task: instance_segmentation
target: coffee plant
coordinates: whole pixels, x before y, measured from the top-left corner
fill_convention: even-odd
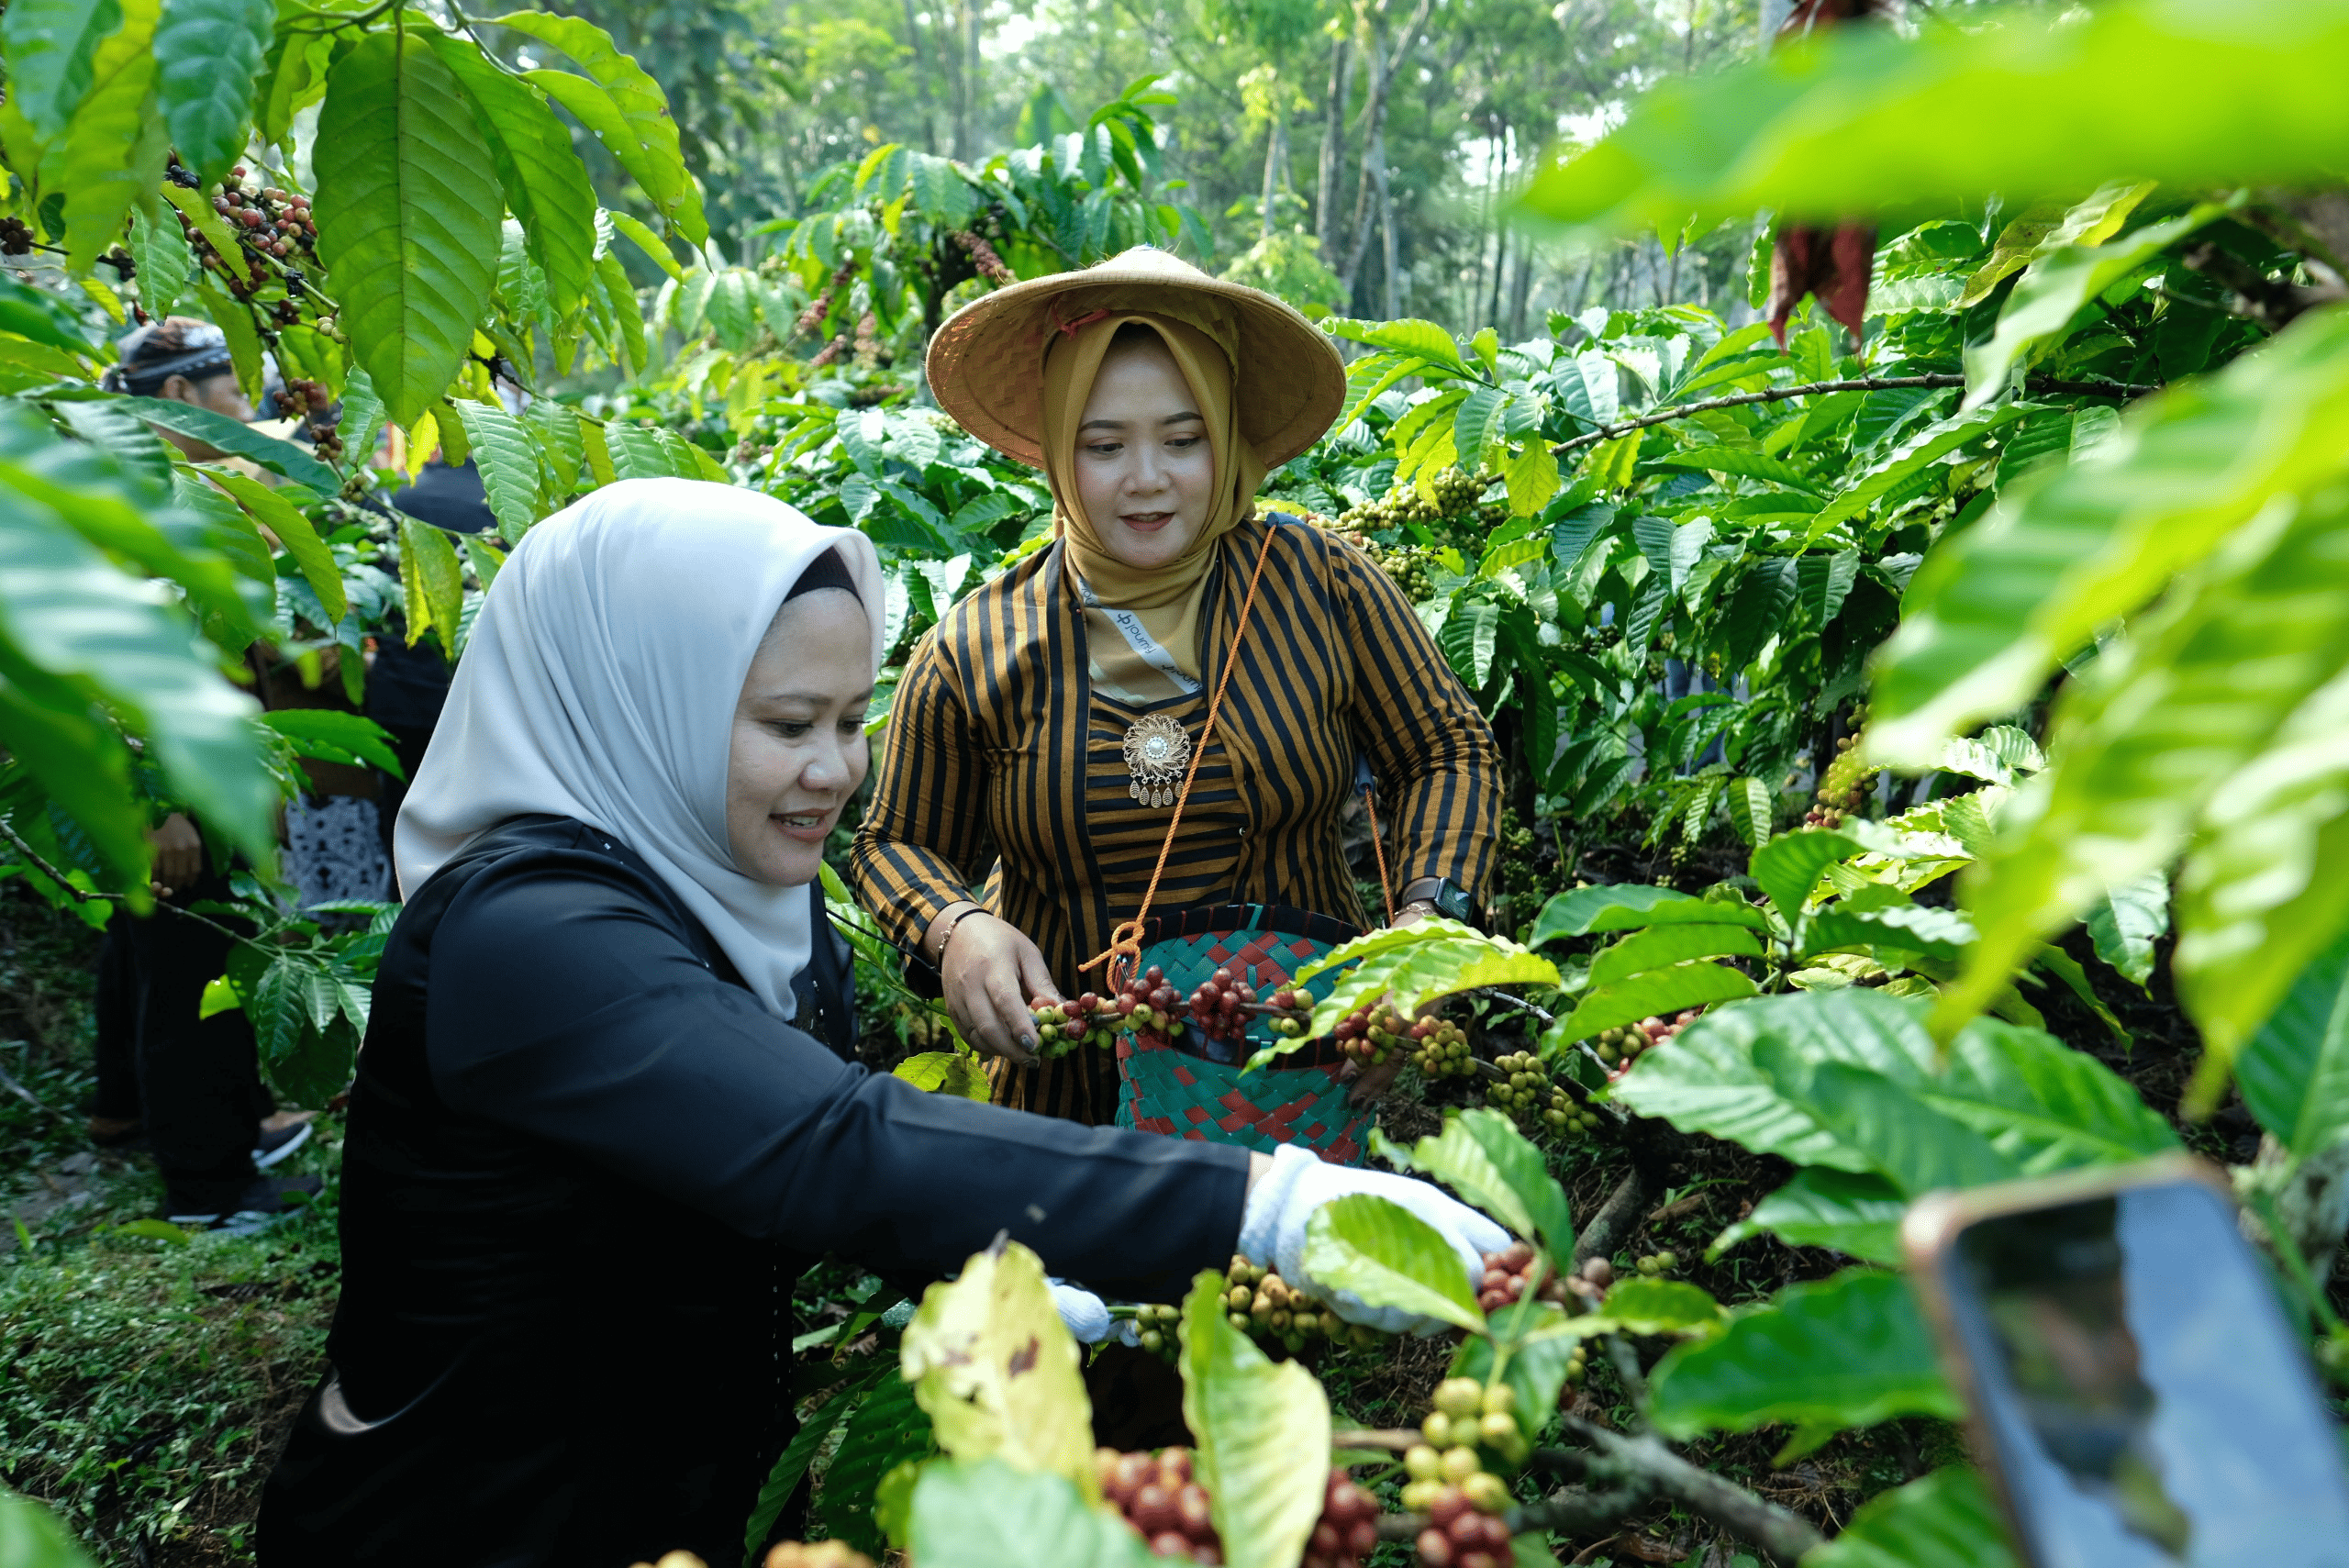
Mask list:
[[[1156,973],[1036,1010],[1046,1051],[1110,1049],[1137,1028],[1238,1058],[1250,1019],[1271,1024],[1260,1063],[1319,1044],[1403,1076],[1374,1156],[1446,1184],[1516,1238],[1475,1276],[1404,1210],[1353,1197],[1314,1218],[1306,1272],[1321,1288],[1446,1326],[1435,1352],[1347,1323],[1323,1296],[1238,1257],[1174,1302],[1115,1304],[1120,1339],[1180,1368],[1186,1448],[1108,1451],[1036,1258],[1007,1245],[912,1301],[861,1278],[796,1344],[794,1438],[746,1524],[745,1562],[845,1568],[904,1547],[924,1568],[1189,1560],[1275,1568],[1401,1561],[1477,1568],[1622,1540],[1823,1565],[2009,1562],[1995,1508],[1947,1433],[1959,1410],[1899,1269],[1898,1218],[1922,1193],[2193,1149],[2225,1159],[2321,1364],[2349,1369],[2332,1265],[2346,1218],[2327,1197],[2349,1161],[2343,468],[2349,447],[2344,4],[2115,0],[2043,31],[2027,17],[1815,28],[1753,64],[1662,84],[1596,147],[1542,167],[1523,216],[1583,230],[1695,237],[1766,208],[1742,313],[1594,306],[1518,341],[1416,319],[1327,321],[1353,358],[1339,426],[1269,480],[1262,506],[1358,547],[1399,585],[1501,738],[1508,811],[1484,929],[1437,918],[1364,935],[1264,997],[1228,973],[1185,995]],[[370,646],[395,637],[456,657],[508,547],[576,495],[640,474],[754,485],[876,540],[888,575],[878,735],[896,668],[955,600],[1049,543],[1045,488],[926,407],[914,368],[929,329],[982,291],[1154,241],[1208,258],[1214,239],[1163,174],[1157,77],[1026,148],[971,165],[886,142],[838,167],[730,257],[712,244],[660,84],[583,18],[211,0],[14,0],[0,21],[0,871],[94,922],[149,905],[147,826],[183,808],[244,866],[213,918],[242,933],[206,1006],[245,1009],[281,1091],[319,1104],[347,1083],[391,906],[293,910],[272,870],[272,813],[309,762],[397,763],[356,713],[259,708],[222,671],[256,647],[362,703]],[[922,1089],[986,1097],[979,1061],[828,871],[878,1060]],[[179,311],[217,325],[248,396],[277,368],[279,425],[110,389],[117,333]],[[454,536],[384,504],[433,455],[478,463],[495,531]],[[1908,1453],[1831,1509],[1755,1479],[1882,1445]],[[623,178],[599,193],[573,146],[574,123]],[[2202,1051],[2190,1085],[2159,1074],[2179,1039]],[[768,1541],[796,1496],[813,1543]]]

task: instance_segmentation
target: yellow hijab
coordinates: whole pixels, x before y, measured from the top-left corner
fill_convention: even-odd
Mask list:
[[[1266,468],[1240,430],[1232,384],[1239,327],[1236,313],[1218,298],[1161,288],[1134,291],[1146,308],[1104,310],[1060,326],[1048,344],[1044,367],[1043,439],[1046,473],[1056,501],[1055,526],[1070,563],[1100,606],[1087,608],[1088,646],[1095,679],[1116,694],[1152,701],[1183,690],[1151,664],[1119,629],[1116,611],[1135,618],[1187,677],[1199,677],[1198,621],[1208,573],[1221,538],[1249,516]],[[1084,509],[1074,473],[1077,429],[1103,360],[1119,329],[1130,322],[1158,332],[1181,372],[1205,424],[1215,464],[1217,489],[1208,517],[1187,550],[1169,563],[1144,571],[1130,567],[1109,553]]]

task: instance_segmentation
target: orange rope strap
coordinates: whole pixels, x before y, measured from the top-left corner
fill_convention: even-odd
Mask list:
[[[1366,785],[1362,792],[1375,854],[1387,926],[1393,926],[1396,914],[1391,882],[1384,854],[1383,844],[1375,808],[1375,785]]]
[[[1181,789],[1176,798],[1165,838],[1137,915],[1113,928],[1111,946],[1080,966],[1080,973],[1109,962],[1104,979],[1113,991],[1122,989],[1141,954],[1140,938],[1175,839],[1190,786],[1213,735],[1222,697],[1231,677],[1272,543],[1274,525],[1267,525],[1265,539],[1253,570],[1237,628]]]

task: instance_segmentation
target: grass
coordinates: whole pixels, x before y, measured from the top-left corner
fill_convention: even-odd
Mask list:
[[[0,1084],[0,1206],[36,1218],[0,1225],[0,1482],[48,1503],[100,1563],[144,1568],[200,1568],[252,1562],[251,1524],[262,1484],[293,1416],[318,1373],[340,1270],[333,1209],[341,1130],[331,1117],[283,1169],[328,1177],[321,1203],[251,1236],[181,1233],[150,1221],[161,1207],[161,1182],[145,1159],[91,1155],[82,1119],[94,1081],[90,999],[97,935],[80,921],[45,909],[12,883],[0,883],[0,1067],[25,1093]]]

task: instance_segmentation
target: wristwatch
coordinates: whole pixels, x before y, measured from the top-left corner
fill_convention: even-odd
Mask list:
[[[1403,892],[1406,905],[1427,904],[1438,916],[1464,924],[1472,924],[1475,902],[1468,890],[1448,878],[1421,878],[1406,886]]]

